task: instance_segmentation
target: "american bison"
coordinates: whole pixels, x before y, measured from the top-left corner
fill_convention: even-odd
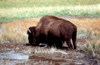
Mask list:
[[[76,40],[77,32],[77,28],[74,24],[69,21],[65,20],[64,19],[53,16],[45,15],[47,16],[42,17],[35,28],[35,30],[33,26],[33,28],[29,28],[28,33],[31,33],[31,35],[29,35],[29,43],[35,45],[39,45],[37,44],[44,42],[42,43],[47,43],[51,48],[51,45],[55,45],[57,48],[61,48],[62,46],[62,41],[66,41],[67,44],[70,49],[72,49],[73,47],[74,46],[74,49],[76,49]],[[71,40],[72,38],[73,44],[73,45],[72,47]],[[35,33],[32,33],[33,32]]]
[[[39,41],[38,45],[37,43],[32,43],[35,42],[36,42],[36,37],[35,39],[36,34],[35,30],[36,32],[35,28],[36,30],[36,26],[32,26],[34,27],[29,27],[28,31],[27,31],[29,43],[33,46],[38,46],[40,42],[41,43],[45,43],[46,45],[46,40],[44,39],[43,41],[43,38],[39,40]]]

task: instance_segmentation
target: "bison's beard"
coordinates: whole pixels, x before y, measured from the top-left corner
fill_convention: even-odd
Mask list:
[[[36,39],[37,38],[31,38],[30,37],[29,42],[32,46],[38,46]]]

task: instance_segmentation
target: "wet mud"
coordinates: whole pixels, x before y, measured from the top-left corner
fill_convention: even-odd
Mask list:
[[[99,65],[98,62],[99,64],[99,60],[94,59],[90,54],[85,52],[81,50],[79,49],[81,48],[77,48],[77,50],[70,50],[66,49],[60,50],[62,49],[51,48],[43,47],[44,45],[41,47],[37,46],[39,47],[33,47],[28,44],[24,43],[3,43],[5,44],[0,44],[0,65],[26,65],[24,64],[29,65]]]

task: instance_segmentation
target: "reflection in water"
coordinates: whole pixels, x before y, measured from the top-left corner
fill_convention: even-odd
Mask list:
[[[65,60],[59,60],[49,59],[42,57],[35,56],[33,55],[34,56],[25,55],[21,53],[15,53],[15,51],[9,51],[11,52],[4,53],[0,53],[0,59],[2,59],[3,61],[4,58],[9,59],[15,59],[24,60],[33,59],[37,61],[42,60],[42,61],[46,61],[59,62],[65,62]]]
[[[3,58],[10,59],[22,60],[26,60],[33,59],[37,61],[42,60],[42,61],[46,61],[59,62],[65,62],[65,60],[58,59],[60,60],[49,59],[42,57],[35,56],[33,55],[34,56],[25,55],[21,53],[15,53],[15,51],[9,51],[11,52],[4,53],[0,53],[0,59],[4,60],[2,59],[5,59]],[[15,62],[16,62],[16,61],[15,60]]]
[[[42,57],[34,56],[30,56],[29,59],[35,59],[36,61],[43,60],[41,61],[46,61],[59,62],[65,62],[65,60],[63,59],[57,59],[59,60],[55,59],[57,60],[53,59],[49,59]]]
[[[6,58],[7,59],[14,59],[27,60],[29,57],[29,55],[25,55],[21,53],[17,53],[16,55],[15,51],[9,51],[11,52],[4,53],[0,53],[0,59]]]
[[[13,61],[12,62],[9,62],[9,65],[16,65],[17,63],[23,63],[28,61],[36,61],[36,62],[39,62],[39,61],[48,61],[48,62],[54,62],[54,63],[58,63],[59,64],[59,62],[62,63],[62,64],[65,63],[65,64],[69,64],[72,65],[73,64],[73,65],[84,65],[85,64],[88,65],[88,62],[84,61],[83,59],[77,60],[77,59],[79,59],[79,57],[81,57],[82,55],[80,55],[78,56],[76,55],[75,57],[74,56],[72,56],[73,57],[72,59],[69,57],[69,54],[62,51],[62,52],[59,51],[60,53],[65,54],[65,58],[58,58],[58,57],[57,58],[56,57],[51,58],[49,57],[50,58],[42,57],[42,56],[38,56],[34,54],[34,55],[31,56],[30,55],[26,55],[22,53],[16,53],[15,51],[11,51],[6,53],[0,53],[0,58],[2,61],[6,62],[4,59],[7,59],[10,60],[10,59],[13,59]],[[74,59],[73,58],[76,58],[76,60]],[[70,55],[73,55],[73,54],[70,54]],[[72,60],[69,62],[69,60]],[[74,53],[75,54],[75,53]],[[68,56],[68,57],[67,56]],[[66,57],[67,57],[67,58]],[[82,57],[83,58],[83,57]],[[32,60],[31,60],[32,59]],[[73,60],[72,59],[73,59]]]

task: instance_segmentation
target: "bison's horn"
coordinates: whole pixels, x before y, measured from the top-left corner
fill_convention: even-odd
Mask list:
[[[30,29],[28,29],[29,33],[31,33]]]

